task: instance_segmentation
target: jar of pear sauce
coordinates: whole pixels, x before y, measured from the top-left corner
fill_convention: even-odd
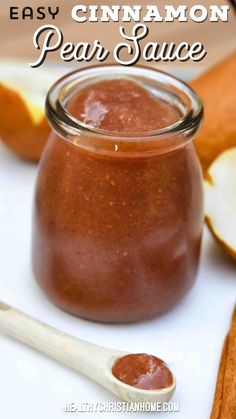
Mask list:
[[[147,319],[168,311],[189,291],[195,281],[198,265],[203,221],[201,173],[193,144],[189,142],[176,150],[160,152],[151,156],[139,154],[132,157],[132,146],[128,155],[118,156],[84,149],[52,133],[41,160],[37,184],[34,215],[33,264],[37,281],[49,297],[59,306],[76,315],[97,321],[114,322],[129,322]],[[117,85],[107,80],[74,95],[70,104],[70,113],[83,120],[87,106],[87,124],[89,118],[98,120],[102,129],[126,132],[150,130],[160,128],[162,124],[174,122],[179,116],[176,109],[152,97],[140,87],[126,81]],[[103,102],[103,109],[108,109],[101,122],[101,109],[96,113],[97,102]],[[115,107],[114,97],[118,98]]]

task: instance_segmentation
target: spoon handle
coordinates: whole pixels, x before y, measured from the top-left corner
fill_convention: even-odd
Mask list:
[[[95,345],[68,335],[46,324],[41,322],[26,314],[0,301],[0,331],[53,358],[70,367],[80,373],[89,377],[117,396],[121,399],[128,402],[145,402],[156,401],[162,403],[169,400],[175,389],[175,379],[172,386],[164,389],[156,390],[144,390],[129,386],[118,380],[114,377],[111,371],[111,367],[116,359],[121,356],[128,355],[126,353],[110,349]]]
[[[0,302],[0,330],[6,334],[41,352],[46,354],[60,362],[85,375],[100,383],[107,388],[106,375],[104,373],[108,368],[108,363],[120,353],[81,340],[68,335],[46,324],[41,322],[26,314],[4,303]]]

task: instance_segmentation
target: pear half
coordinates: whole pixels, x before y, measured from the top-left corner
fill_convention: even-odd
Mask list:
[[[26,65],[12,62],[12,63],[0,63],[0,137],[3,143],[12,151],[19,156],[27,160],[38,161],[49,136],[50,128],[45,116],[44,109],[44,104],[47,92],[52,83],[55,79],[55,73],[46,70],[34,71]]]
[[[210,230],[215,238],[218,242],[235,261],[236,259],[236,147],[233,147],[220,154],[207,171],[204,183],[205,205],[205,211],[206,221]]]

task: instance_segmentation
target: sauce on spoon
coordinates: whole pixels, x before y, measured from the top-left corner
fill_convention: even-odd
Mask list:
[[[141,353],[142,354],[129,354],[117,359],[114,364],[112,368],[112,372],[115,377],[119,380],[126,384],[130,385],[137,388],[148,390],[154,390],[166,388],[173,384],[173,375],[164,361],[152,355],[145,354]]]

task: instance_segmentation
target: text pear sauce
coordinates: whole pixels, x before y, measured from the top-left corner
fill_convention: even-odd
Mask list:
[[[165,312],[174,306],[192,286],[195,279],[198,265],[203,220],[201,174],[193,144],[189,142],[177,149],[168,152],[164,145],[150,156],[143,153],[135,154],[135,143],[131,146],[128,154],[102,153],[97,150],[86,150],[61,138],[52,132],[41,160],[37,184],[34,217],[33,266],[37,281],[49,297],[61,308],[84,318],[107,322],[129,322],[147,319]],[[157,98],[141,86],[128,79],[123,78],[97,82],[74,92],[68,106],[69,112],[78,119],[90,126],[114,133],[149,133],[171,125],[181,117],[176,107]]]

